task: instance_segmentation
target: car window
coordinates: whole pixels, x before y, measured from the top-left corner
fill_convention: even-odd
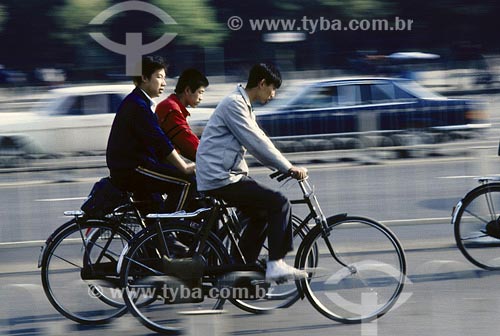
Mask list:
[[[118,110],[119,106],[123,99],[124,99],[125,95],[113,94],[111,94],[110,97],[110,108],[108,112],[111,113],[116,113]]]
[[[387,82],[387,83],[370,84],[371,103],[385,103],[401,101],[407,100],[415,98],[397,86],[392,83]]]
[[[395,92],[395,96],[396,100],[405,100],[416,99],[415,96],[414,96],[403,90],[399,87],[395,85],[394,84]]]
[[[393,101],[395,98],[395,92],[394,85],[390,83],[385,83],[381,84],[374,84],[370,85],[371,100],[373,103],[377,103],[388,102]]]
[[[303,101],[303,105],[308,108],[325,108],[338,105],[337,86],[331,86],[329,87],[315,87],[310,90],[307,95]]]
[[[341,106],[349,106],[361,104],[362,101],[361,96],[361,86],[359,85],[340,85],[342,86],[338,86],[338,104]]]
[[[375,83],[367,82],[366,83],[344,84],[330,84],[330,86],[312,86],[303,91],[300,96],[295,98],[288,108],[297,109],[305,109],[352,106],[385,103],[389,103],[414,99],[416,98],[400,87],[391,82],[379,82]]]
[[[68,96],[59,106],[58,105],[56,110],[52,112],[52,114],[57,115],[82,115],[82,97],[80,96]]]
[[[408,95],[414,94],[416,97],[423,98],[436,99],[443,98],[443,96],[431,91],[428,89],[421,86],[415,82],[410,80],[402,80],[397,82],[397,85],[400,90],[405,92]]]
[[[337,86],[315,86],[311,87],[302,93],[289,107],[296,109],[306,109],[323,108],[327,108],[338,105],[337,90]]]
[[[109,113],[109,95],[105,94],[98,94],[94,95],[89,95],[83,96],[83,103],[82,110],[84,115],[102,114]]]
[[[96,114],[105,113],[109,110],[108,103],[107,95],[91,95],[87,96],[70,96],[65,98],[62,102],[51,114],[56,115],[89,115]]]

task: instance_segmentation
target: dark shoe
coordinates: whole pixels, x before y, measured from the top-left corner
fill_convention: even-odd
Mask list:
[[[500,224],[498,220],[494,220],[487,223],[486,228],[486,233],[490,236],[495,238],[500,239]]]

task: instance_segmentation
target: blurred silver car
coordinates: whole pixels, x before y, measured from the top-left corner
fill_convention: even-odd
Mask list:
[[[4,113],[5,117],[0,125],[0,154],[15,150],[21,153],[59,153],[97,151],[105,149],[110,128],[115,113],[122,99],[134,88],[130,85],[98,85],[94,86],[69,87],[51,90],[49,94],[48,101],[41,110],[28,113]]]
[[[93,86],[78,86],[55,89],[50,91],[48,101],[40,110],[27,113],[1,113],[0,118],[0,155],[23,154],[86,153],[105,152],[110,130],[115,114],[121,101],[134,89],[134,85],[95,85]],[[210,109],[197,109],[192,118],[195,122],[198,119],[207,120],[212,110]],[[201,135],[202,128],[196,128]],[[163,97],[157,99],[159,102]]]

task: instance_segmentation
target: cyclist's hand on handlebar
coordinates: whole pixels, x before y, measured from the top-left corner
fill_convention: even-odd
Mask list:
[[[306,168],[297,167],[293,166],[289,169],[288,173],[290,173],[290,176],[298,180],[301,180],[306,178],[308,174],[308,173]]]

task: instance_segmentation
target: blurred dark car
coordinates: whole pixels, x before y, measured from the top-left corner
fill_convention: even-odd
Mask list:
[[[428,132],[454,132],[458,131],[471,132],[489,127],[485,104],[480,101],[468,99],[450,99],[430,91],[411,80],[396,78],[347,78],[317,81],[309,84],[303,84],[298,93],[284,102],[274,102],[271,110],[257,112],[257,121],[270,137],[277,139],[296,138],[337,134],[366,134],[364,133],[387,135],[396,134],[406,130],[424,130]]]

